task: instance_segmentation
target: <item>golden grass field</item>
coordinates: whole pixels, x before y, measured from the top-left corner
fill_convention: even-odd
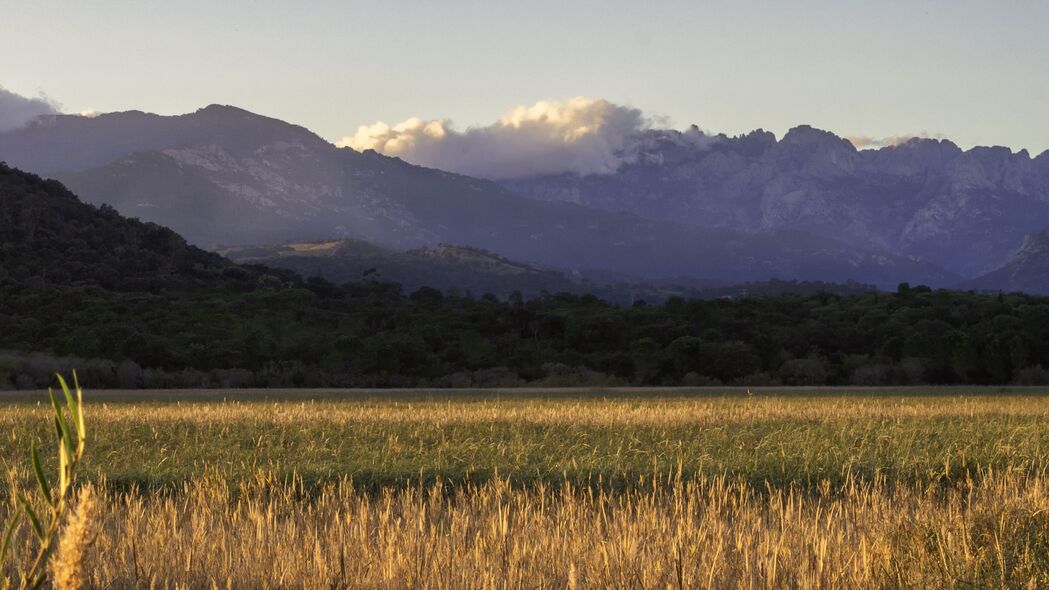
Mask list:
[[[188,393],[84,393],[90,438],[80,480],[84,485],[52,562],[55,577],[68,587],[268,588],[1049,588],[1049,398],[1036,391],[922,390],[723,391],[291,392]],[[49,408],[31,394],[0,394],[0,450],[17,471],[7,487],[0,520],[13,508],[11,486],[27,490],[32,481],[25,459],[28,440],[48,444]],[[26,554],[33,541],[23,527],[14,543]]]

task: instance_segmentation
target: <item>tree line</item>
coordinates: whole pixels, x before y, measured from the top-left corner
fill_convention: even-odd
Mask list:
[[[544,294],[536,298],[448,295],[426,286],[406,295],[397,284],[368,282],[337,286],[321,279],[293,282],[246,277],[252,288],[178,293],[122,293],[96,288],[0,282],[0,349],[15,351],[0,355],[0,388],[40,386],[51,372],[78,362],[97,386],[147,387],[278,386],[388,386],[645,385],[874,385],[1047,383],[1049,362],[1049,299],[1019,294],[992,295],[903,286],[895,293],[779,295],[707,300],[672,298],[661,304],[613,305],[590,295]]]

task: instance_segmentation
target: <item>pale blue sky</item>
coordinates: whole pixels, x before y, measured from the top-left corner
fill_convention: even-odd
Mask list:
[[[175,2],[0,0],[0,86],[28,96],[44,91],[68,111],[137,109],[168,114],[186,112],[210,103],[227,103],[302,124],[333,141],[379,119],[392,123],[412,116],[453,119],[459,128],[490,123],[513,106],[580,95],[603,98],[666,117],[678,128],[695,122],[704,129],[734,134],[762,127],[780,134],[793,125],[807,123],[846,135],[886,136],[926,132],[950,137],[963,145],[997,144],[1039,152],[1049,148],[1049,1],[662,1],[430,1],[259,2],[182,0]]]

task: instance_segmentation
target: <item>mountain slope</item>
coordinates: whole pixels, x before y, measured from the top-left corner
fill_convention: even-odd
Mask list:
[[[111,206],[98,208],[81,202],[60,183],[15,170],[0,164],[0,280],[15,285],[29,282],[50,283],[67,287],[92,287],[116,291],[150,291],[190,290],[200,287],[210,288],[259,279],[263,272],[239,267],[218,255],[189,245],[173,231],[152,223],[144,223],[122,217]]]
[[[568,174],[504,181],[503,185],[522,195],[541,200],[569,202],[658,219],[746,231],[797,229],[901,255],[922,258],[961,275],[974,276],[999,266],[1021,237],[1049,225],[1049,152],[1032,159],[1025,150],[1014,154],[1005,148],[974,148],[965,152],[949,141],[912,139],[898,146],[859,151],[841,137],[802,125],[789,131],[779,142],[771,133],[760,131],[734,138],[721,135],[699,143],[676,131],[651,130],[638,139],[644,147],[637,158],[612,174],[581,176]]]
[[[966,283],[962,284],[962,288],[984,290],[997,290],[1009,292],[1020,291],[1032,294],[1049,294],[1049,228],[1038,233],[1027,236],[1022,244],[1002,267]]]
[[[603,269],[646,278],[685,276],[733,282],[778,278],[843,282],[852,279],[890,287],[902,281],[940,285],[956,281],[956,277],[934,266],[853,242],[822,238],[800,230],[741,232],[727,227],[702,228],[559,202],[544,202],[519,196],[494,183],[411,165],[395,158],[337,148],[301,128],[231,107],[211,106],[192,114],[175,117],[122,113],[93,118],[54,116],[14,133],[0,134],[0,158],[53,174],[91,203],[108,203],[124,214],[160,223],[209,248],[224,244],[260,244],[335,238],[355,238],[402,250],[447,242],[485,249],[516,260],[571,270]]]

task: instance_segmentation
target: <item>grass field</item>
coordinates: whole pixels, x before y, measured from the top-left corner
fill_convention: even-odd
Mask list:
[[[847,587],[1049,587],[1049,398],[1045,390],[900,389],[896,390],[640,390],[457,392],[384,391],[86,392],[87,418],[92,436],[81,475],[95,484],[95,502],[84,502],[85,520],[100,531],[95,542],[80,552],[86,586],[233,587],[514,587],[709,587],[802,588]],[[29,440],[49,441],[49,408],[38,393],[0,393],[0,448],[6,460],[23,462]],[[23,464],[15,485],[29,485],[29,473]]]

